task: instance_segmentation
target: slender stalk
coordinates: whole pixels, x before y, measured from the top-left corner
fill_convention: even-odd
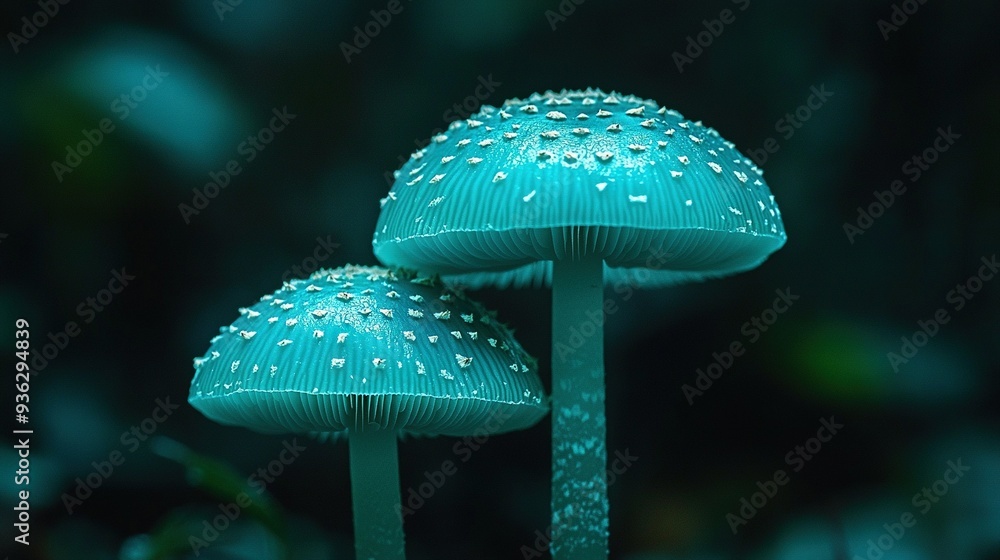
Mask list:
[[[349,432],[349,448],[356,556],[357,560],[403,560],[405,556],[405,545],[400,506],[401,500],[397,443],[395,430],[361,430]]]
[[[600,256],[587,255],[553,263],[552,296],[553,301],[552,330],[553,342],[552,373],[552,520],[550,549],[553,558],[572,560],[606,560],[608,556],[608,508],[606,469],[607,464],[603,348],[603,260]]]

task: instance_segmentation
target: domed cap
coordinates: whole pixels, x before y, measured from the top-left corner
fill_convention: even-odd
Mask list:
[[[386,429],[433,435],[469,435],[494,416],[501,432],[526,428],[544,417],[548,405],[533,362],[504,326],[478,304],[428,278],[403,277],[381,268],[351,266],[318,272],[306,280],[293,280],[251,307],[240,309],[240,317],[213,339],[207,353],[197,360],[188,402],[207,417],[222,424],[242,426],[265,433],[296,432],[332,432],[377,423]]]
[[[552,265],[548,262],[584,250],[602,255],[607,265],[606,281],[634,277],[646,278],[646,285],[661,285],[726,275],[756,267],[787,240],[780,214],[760,169],[712,129],[642,98],[588,90],[551,92],[506,101],[502,108],[487,106],[467,120],[455,122],[403,165],[383,205],[373,241],[374,253],[383,263],[452,275],[477,271],[509,271],[462,277],[499,284],[546,280]]]

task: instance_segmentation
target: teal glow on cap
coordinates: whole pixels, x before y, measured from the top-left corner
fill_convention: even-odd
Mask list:
[[[194,360],[196,369],[188,402],[210,419],[222,424],[242,426],[265,433],[300,432],[331,432],[374,424],[401,432],[459,436],[470,435],[492,417],[504,417],[498,433],[531,427],[547,413],[548,404],[534,364],[509,331],[478,304],[428,278],[401,276],[382,268],[349,266],[332,270],[321,270],[305,280],[293,280],[252,306],[240,309],[240,317],[213,339],[205,356]]]
[[[551,261],[582,252],[597,253],[606,260],[605,281],[642,279],[642,285],[664,285],[728,275],[756,267],[785,243],[786,235],[779,210],[759,168],[714,130],[649,100],[591,89],[584,91],[549,92],[506,101],[501,108],[486,106],[467,120],[457,121],[404,164],[383,203],[373,242],[374,253],[384,264],[453,275],[473,285],[547,283],[551,275]]]

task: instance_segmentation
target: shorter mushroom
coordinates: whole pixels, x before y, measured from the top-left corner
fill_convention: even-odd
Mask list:
[[[491,422],[492,433],[524,429],[538,422],[548,412],[548,403],[533,361],[514,339],[510,331],[477,303],[429,278],[408,276],[381,268],[351,266],[319,271],[306,280],[293,280],[249,308],[240,309],[241,316],[212,340],[206,355],[196,360],[189,402],[209,419],[266,433],[346,431],[348,435],[357,558],[405,558],[396,437],[402,433],[456,436],[471,436],[492,418],[503,418],[503,423]]]

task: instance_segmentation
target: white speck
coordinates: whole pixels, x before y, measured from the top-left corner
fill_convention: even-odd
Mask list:
[[[629,200],[630,202],[645,203],[647,202],[647,195],[628,195]]]
[[[517,137],[517,133],[513,132],[503,132],[503,137],[508,140],[513,139]]]
[[[685,122],[679,122],[678,125],[679,126],[682,128],[687,129],[689,128],[689,124]]]
[[[331,368],[343,368],[345,364],[346,360],[347,359],[341,358],[333,358],[331,361]]]
[[[467,323],[472,323],[474,320],[474,315],[472,314],[461,314],[461,319]]]
[[[313,334],[314,338],[318,339],[322,339],[325,335],[324,331],[318,329],[313,331]]]
[[[501,118],[506,120],[507,119],[513,116],[512,115],[506,111],[502,109],[498,112],[501,117]]]
[[[384,369],[386,364],[387,360],[383,358],[374,358],[372,361],[373,366],[377,369]]]
[[[682,155],[683,156],[678,156],[677,158],[679,162],[685,165],[687,165],[690,163],[690,159],[686,156]]]
[[[478,331],[467,331],[467,335],[473,340],[478,340]]]
[[[291,303],[285,303],[280,306],[281,309],[286,311],[291,309],[295,306]]]
[[[468,119],[467,122],[468,128],[473,129],[471,128],[476,128],[483,125],[483,122],[476,120],[472,119]]]
[[[475,165],[481,163],[484,159],[477,157],[471,157],[466,160],[468,164]]]
[[[639,144],[631,144],[627,147],[631,150],[637,152],[642,152],[647,150],[646,146]]]
[[[450,334],[455,338],[459,340],[462,339],[462,333],[459,331],[451,331]]]
[[[347,292],[341,292],[336,295],[336,299],[337,298],[343,301],[347,301],[351,300],[354,296],[351,294]]]
[[[415,309],[408,309],[408,314],[410,317],[417,318],[423,318],[424,316],[423,312],[419,310]]]
[[[289,327],[293,327],[294,326],[298,323],[298,319],[296,318],[290,318],[285,321],[285,325]]]
[[[535,196],[536,192],[535,190],[532,190],[529,194],[523,197],[522,198],[524,202],[528,202]]]
[[[747,174],[743,172],[738,171],[734,171],[735,176],[742,182],[740,183],[745,183],[747,182],[749,178]]]
[[[565,114],[559,111],[550,111],[545,115],[548,119],[560,121],[566,119],[567,117]]]
[[[465,368],[471,365],[473,358],[464,356],[456,353],[455,358],[458,364],[461,368]]]
[[[277,317],[271,317],[266,321],[270,324],[272,324],[278,321],[280,319]]]
[[[257,317],[260,316],[260,312],[248,309],[247,314],[248,319],[252,319]]]
[[[559,137],[560,135],[558,131],[552,130],[548,130],[550,131],[545,131],[541,133],[540,134],[541,137],[547,139],[555,139]]]
[[[647,119],[641,122],[640,121],[640,125],[646,128],[654,128],[655,123],[654,119]]]
[[[450,319],[451,315],[451,311],[450,310],[447,310],[443,311],[434,313],[434,317],[437,319],[442,320],[446,320]]]
[[[481,147],[487,147],[493,144],[495,140],[487,138],[479,142],[478,145]]]
[[[249,340],[254,337],[257,333],[256,331],[250,331],[242,330],[238,333],[243,339],[248,340]]]
[[[617,123],[614,123],[610,125],[605,129],[609,132],[619,132],[623,130],[623,129],[621,125]]]
[[[421,361],[416,361],[417,371],[418,374],[422,375],[426,373],[426,369],[424,365]]]
[[[366,307],[359,310],[358,313],[364,316],[368,316],[373,311],[369,308]]]
[[[487,340],[489,344],[493,347],[496,347],[497,343],[497,340],[494,338],[488,338]]]
[[[692,206],[693,202],[693,200],[689,199],[685,201],[686,206]]]
[[[500,171],[498,171],[494,176],[492,180],[493,184],[503,180],[507,178],[507,173]]]
[[[709,167],[710,167],[717,173],[722,173],[722,168],[718,163],[712,162],[708,162]]]
[[[414,342],[412,341],[416,341],[416,337],[414,331],[403,331],[404,338],[409,341]]]
[[[574,128],[572,132],[576,135],[580,136],[584,136],[591,133],[590,128],[580,127],[578,128]]]
[[[595,156],[603,162],[607,162],[612,158],[614,154],[609,151],[596,152]]]
[[[571,163],[577,161],[578,159],[578,155],[576,152],[568,151],[564,153],[564,160]]]
[[[388,318],[392,318],[393,317],[393,313],[391,309],[383,308],[379,309],[380,313],[384,315],[384,316]]]
[[[255,363],[252,369],[252,373],[257,373],[259,370],[260,369],[258,365],[256,364]]]
[[[665,131],[664,134],[668,136],[673,136],[675,133],[675,129],[672,128]]]
[[[521,124],[517,123],[515,123],[511,125],[511,128],[514,130],[518,130],[521,128]]]
[[[288,345],[292,343],[293,341],[289,339],[282,339],[276,344],[280,347],[283,347]]]
[[[612,112],[602,109],[601,109],[597,111],[596,116],[602,118],[606,118],[612,116]]]
[[[589,116],[587,114],[583,113],[579,113],[576,118],[579,120],[588,120],[589,118]]]
[[[428,341],[433,344],[437,342],[439,338],[438,335],[429,335],[428,337]]]
[[[348,336],[348,333],[339,333],[337,338],[337,342],[341,344],[345,342]]]
[[[424,177],[424,175],[420,175],[418,176],[412,180],[405,183],[409,186],[413,186],[420,182]]]
[[[709,152],[708,153],[713,156],[718,156],[718,154],[715,149],[711,149],[707,151]]]
[[[448,136],[444,134],[439,134],[434,137],[434,141],[437,143],[442,143],[448,140]]]
[[[549,159],[554,157],[554,154],[552,152],[545,150],[539,150],[537,153],[537,157],[540,159]]]
[[[757,201],[760,209],[762,211],[766,209],[765,204],[761,201]]]
[[[321,287],[311,284],[306,287],[306,291],[309,292],[315,292],[320,291],[323,289]]]
[[[424,163],[419,166],[415,167],[408,172],[408,175],[413,176],[413,175],[417,175],[422,169],[426,167],[427,163]]]
[[[386,293],[386,297],[391,298],[389,299],[394,299],[398,298],[399,294],[394,290],[393,290]]]
[[[730,209],[728,210],[737,215],[742,215],[742,212],[739,210],[731,206],[727,208]]]
[[[462,139],[456,143],[456,146],[460,148],[466,146],[471,143],[471,140],[467,139]]]
[[[441,162],[442,164],[446,164],[455,159],[455,156],[445,156],[441,158]]]
[[[444,196],[440,196],[433,199],[429,202],[427,207],[429,208],[437,206],[439,204],[443,201],[445,197]]]
[[[626,110],[625,114],[629,116],[643,116],[644,114],[645,106],[640,106],[630,109]]]
[[[278,369],[276,365],[271,365],[269,369],[269,372],[272,377],[276,374],[277,370]]]
[[[666,147],[668,143],[665,141],[660,140],[662,141],[657,141],[657,144],[659,148],[664,148]]]
[[[240,360],[236,360],[231,363],[231,372],[235,373],[237,370],[240,364]]]
[[[443,378],[450,380],[454,380],[454,376],[451,374],[445,369],[441,369],[439,375]]]
[[[601,182],[596,184],[596,188],[600,191],[603,192],[609,183],[605,182]]]
[[[440,182],[446,175],[445,173],[440,173],[442,174],[437,174],[435,175],[429,180],[429,184],[436,184]]]
[[[693,135],[689,135],[690,140],[698,144],[701,144],[703,141],[704,140]]]
[[[310,312],[314,317],[318,318],[322,318],[328,314],[328,311],[324,309],[315,309]]]
[[[417,303],[421,303],[425,301],[423,296],[418,294],[414,294],[414,295],[409,296],[409,299]]]

